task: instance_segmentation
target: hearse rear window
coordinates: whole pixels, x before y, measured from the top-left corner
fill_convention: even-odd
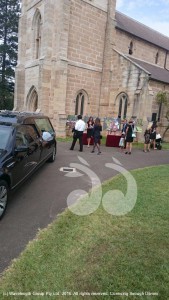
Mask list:
[[[37,126],[38,126],[41,131],[49,131],[47,132],[53,133],[54,131],[52,126],[49,120],[50,119],[44,118],[45,119],[41,118],[39,119],[35,119],[35,122]]]

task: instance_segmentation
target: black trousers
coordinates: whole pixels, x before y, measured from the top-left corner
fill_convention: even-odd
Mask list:
[[[73,140],[73,141],[70,149],[73,150],[76,143],[77,139],[79,139],[80,151],[83,151],[83,132],[82,131],[78,131],[78,133],[77,131],[75,135],[74,133]]]

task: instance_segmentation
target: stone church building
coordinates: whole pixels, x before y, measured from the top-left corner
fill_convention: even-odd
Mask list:
[[[155,97],[158,91],[169,91],[169,38],[121,13],[116,10],[116,0],[22,0],[22,11],[19,26],[19,40],[18,63],[16,69],[15,100],[15,109],[42,112],[50,116],[58,136],[64,135],[67,116],[80,114],[104,117],[136,117],[146,126],[148,120],[158,120],[163,127],[166,123],[165,116],[165,107],[157,105]]]

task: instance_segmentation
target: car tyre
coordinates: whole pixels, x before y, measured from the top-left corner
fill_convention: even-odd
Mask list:
[[[7,185],[6,181],[2,180],[0,180],[0,219],[2,219],[2,218],[5,213],[7,207],[9,192],[8,183]]]
[[[54,162],[56,157],[56,145],[53,149],[52,155],[51,156],[48,160],[48,162]]]

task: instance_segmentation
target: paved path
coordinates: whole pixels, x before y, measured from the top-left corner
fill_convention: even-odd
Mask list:
[[[140,150],[134,148],[132,155],[126,155],[120,152],[118,148],[101,147],[102,154],[98,155],[90,153],[91,149],[84,145],[84,152],[79,152],[77,144],[74,151],[69,151],[70,143],[58,142],[58,150],[56,162],[52,164],[47,163],[41,168],[17,191],[13,195],[12,199],[9,204],[7,212],[5,216],[0,223],[0,239],[1,243],[0,252],[0,273],[10,264],[12,259],[18,257],[29,241],[34,238],[38,230],[44,228],[55,219],[58,213],[62,212],[67,206],[67,197],[71,191],[78,188],[88,191],[91,187],[91,181],[87,173],[80,177],[70,178],[65,176],[66,173],[60,171],[60,167],[66,167],[70,166],[70,163],[79,163],[84,165],[85,161],[88,163],[88,167],[97,175],[102,182],[110,178],[116,174],[116,171],[105,167],[106,163],[112,162],[112,157],[120,161],[124,168],[128,170],[140,168],[147,166],[169,164],[169,151],[158,150],[148,153],[144,153]],[[80,162],[78,156],[82,158]]]

